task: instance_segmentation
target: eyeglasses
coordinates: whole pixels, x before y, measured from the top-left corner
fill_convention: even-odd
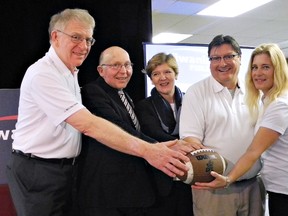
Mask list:
[[[117,71],[119,70],[124,66],[126,70],[131,70],[133,65],[133,63],[127,63],[123,64],[103,64],[100,66],[105,66],[109,67],[114,70],[118,70]]]
[[[229,54],[231,55],[226,55],[222,57],[218,56],[215,56],[209,57],[209,61],[212,63],[220,63],[222,58],[225,62],[230,62],[237,56],[239,56],[239,54]]]
[[[82,42],[84,40],[86,41],[86,45],[88,46],[92,46],[95,42],[96,41],[93,37],[91,38],[83,38],[82,36],[78,35],[74,34],[76,35],[71,35],[59,30],[56,30],[56,31],[64,34],[65,35],[70,37],[72,42],[78,44]]]

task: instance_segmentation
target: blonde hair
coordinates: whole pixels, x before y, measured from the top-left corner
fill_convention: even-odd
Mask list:
[[[165,63],[167,63],[169,67],[171,67],[173,71],[174,71],[176,76],[178,75],[179,71],[177,62],[175,58],[172,54],[167,54],[162,52],[157,54],[156,54],[149,60],[147,65],[146,66],[145,70],[142,71],[147,74],[150,79],[151,77],[151,75],[153,71],[154,71],[156,67]]]
[[[285,56],[277,44],[268,43],[266,44],[262,44],[255,48],[251,55],[248,67],[248,70],[246,74],[246,87],[247,93],[245,99],[245,101],[248,107],[250,114],[252,118],[252,122],[255,123],[258,117],[259,113],[259,103],[261,99],[262,94],[255,86],[253,82],[252,75],[252,67],[253,61],[255,56],[261,54],[266,54],[270,57],[272,64],[274,68],[274,85],[269,91],[265,99],[264,109],[279,96],[288,90],[288,68]]]

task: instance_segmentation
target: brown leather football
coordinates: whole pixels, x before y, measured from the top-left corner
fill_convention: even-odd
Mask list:
[[[189,170],[182,176],[177,176],[178,180],[180,180],[187,184],[193,185],[196,182],[209,182],[215,179],[214,178],[209,172],[214,171],[220,174],[224,174],[225,171],[227,167],[227,163],[225,159],[220,154],[215,151],[211,149],[201,149],[194,151],[187,154],[187,155],[190,159],[190,162],[186,162],[186,166],[188,166]]]

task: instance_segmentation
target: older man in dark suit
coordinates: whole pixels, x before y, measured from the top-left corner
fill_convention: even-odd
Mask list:
[[[147,215],[148,210],[155,202],[156,198],[154,189],[155,185],[151,172],[151,168],[144,159],[119,152],[108,147],[99,142],[88,137],[83,137],[82,161],[79,167],[79,202],[81,214],[87,216],[93,215],[110,216],[118,216],[122,215],[133,216],[142,216]],[[100,76],[97,80],[87,85],[82,88],[82,95],[83,103],[91,112],[108,120],[114,123],[125,130],[129,133],[152,143],[156,141],[146,136],[140,131],[139,124],[133,110],[134,106],[131,99],[123,90],[127,85],[133,73],[132,66],[129,55],[124,49],[114,46],[102,51],[99,61],[98,71]],[[177,144],[178,148],[187,152],[191,150],[190,147]],[[176,148],[175,146],[170,148]]]

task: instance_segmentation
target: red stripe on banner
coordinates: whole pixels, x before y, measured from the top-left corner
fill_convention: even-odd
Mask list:
[[[6,116],[0,117],[0,121],[14,120],[17,120],[18,116],[19,115],[13,115],[9,116]]]

